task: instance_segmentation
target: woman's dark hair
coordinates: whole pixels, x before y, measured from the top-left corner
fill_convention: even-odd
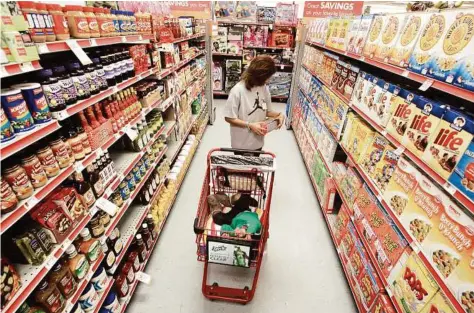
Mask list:
[[[242,76],[242,80],[244,81],[246,89],[250,90],[256,86],[263,86],[268,79],[276,72],[275,61],[269,56],[265,55],[261,55],[254,58],[251,62],[248,67],[245,71]]]

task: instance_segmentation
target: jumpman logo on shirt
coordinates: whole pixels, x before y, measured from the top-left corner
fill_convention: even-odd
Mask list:
[[[264,111],[264,108],[260,105],[259,94],[257,91],[257,96],[255,100],[254,107],[254,109],[247,115],[249,116],[251,115],[259,109],[263,111]]]

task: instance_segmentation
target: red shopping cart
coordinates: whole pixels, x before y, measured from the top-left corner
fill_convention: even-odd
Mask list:
[[[207,169],[203,184],[196,217],[194,223],[194,231],[196,235],[197,251],[198,260],[204,262],[202,289],[204,296],[212,300],[222,300],[246,304],[252,300],[256,289],[266,241],[269,237],[269,217],[276,163],[275,155],[269,152],[231,149],[225,148],[218,148],[210,151],[207,160]],[[224,227],[214,223],[210,207],[208,203],[208,196],[218,194],[230,196],[237,194],[251,196],[254,207],[249,209],[258,215],[261,225],[259,232],[252,234],[239,234],[220,229]],[[243,289],[219,286],[217,282],[208,285],[209,263],[251,268],[255,269],[251,289],[247,286]]]

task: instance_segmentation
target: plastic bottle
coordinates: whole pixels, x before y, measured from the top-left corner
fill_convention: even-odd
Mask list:
[[[47,8],[45,3],[42,3],[38,2],[37,4],[36,2],[36,7],[38,14],[42,15],[45,25],[46,42],[51,42],[56,40],[56,35],[53,28],[53,22],[52,17]]]

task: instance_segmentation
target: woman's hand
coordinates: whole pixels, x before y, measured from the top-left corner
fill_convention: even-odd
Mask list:
[[[280,129],[284,122],[285,117],[284,116],[282,113],[280,113],[277,118],[278,122],[277,126],[278,128],[279,129]]]
[[[263,136],[266,134],[266,130],[265,129],[262,125],[263,124],[258,122],[256,123],[250,123],[249,126],[248,126],[251,131],[258,135]]]

